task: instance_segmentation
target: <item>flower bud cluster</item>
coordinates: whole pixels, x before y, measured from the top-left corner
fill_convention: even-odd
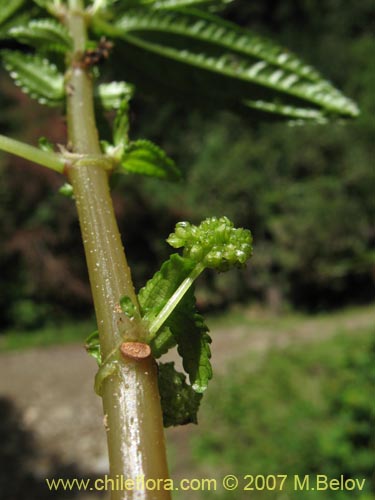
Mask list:
[[[233,266],[242,267],[250,257],[252,253],[252,237],[250,231],[242,228],[236,229],[228,218],[224,217],[213,217],[205,219],[198,227],[188,222],[181,222],[176,225],[175,232],[170,235],[167,241],[172,247],[177,248],[184,247],[184,256],[196,262],[201,262],[205,267],[225,271]]]

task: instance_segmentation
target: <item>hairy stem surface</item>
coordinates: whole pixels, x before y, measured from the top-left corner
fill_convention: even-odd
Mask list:
[[[164,479],[168,477],[162,420],[155,362],[151,357],[141,360],[123,359],[116,348],[121,341],[144,341],[145,335],[141,323],[136,319],[127,318],[119,306],[119,299],[126,294],[138,308],[137,301],[115,218],[109,190],[105,159],[93,162],[84,158],[77,161],[70,167],[68,175],[73,186],[82,234],[96,313],[103,359],[114,351],[112,358],[118,361],[118,368],[103,381],[103,405],[106,425],[110,464],[110,473],[112,478],[123,476],[125,480],[130,478],[141,485],[142,478]],[[67,20],[67,25],[74,41],[74,53],[66,76],[69,87],[68,108],[68,123],[69,139],[76,154],[100,155],[100,147],[95,122],[91,76],[78,60],[85,48],[86,40],[86,29],[81,0],[71,0],[69,4],[70,11]],[[170,494],[162,488],[152,491],[138,487],[132,491],[112,491],[112,500],[169,500]]]

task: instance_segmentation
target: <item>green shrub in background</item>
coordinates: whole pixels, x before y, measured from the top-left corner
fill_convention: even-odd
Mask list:
[[[218,381],[203,405],[200,423],[200,436],[194,443],[196,456],[200,464],[200,470],[205,469],[208,477],[213,476],[221,477],[230,473],[240,477],[246,474],[287,474],[290,479],[296,474],[305,475],[325,474],[330,478],[339,478],[342,474],[347,478],[366,478],[364,491],[315,491],[294,493],[290,488],[291,480],[287,480],[285,492],[235,492],[218,492],[214,498],[228,499],[243,498],[270,499],[310,499],[329,500],[370,499],[373,489],[372,478],[374,458],[372,426],[374,414],[374,400],[375,376],[373,364],[375,343],[372,331],[363,331],[351,337],[340,335],[331,340],[319,344],[271,352],[262,359],[240,362]]]
[[[262,31],[303,52],[307,58],[324,67],[333,80],[355,96],[361,107],[361,116],[354,123],[325,126],[283,127],[277,124],[263,124],[259,126],[229,114],[212,114],[208,120],[196,112],[188,121],[183,107],[170,106],[148,123],[148,134],[161,141],[160,130],[169,130],[167,146],[182,167],[191,187],[189,191],[177,186],[157,186],[146,179],[149,201],[160,209],[167,206],[171,221],[164,215],[163,223],[168,227],[182,215],[199,221],[202,215],[227,212],[236,223],[253,227],[255,247],[253,265],[247,274],[206,278],[204,295],[200,300],[210,306],[222,306],[233,300],[246,300],[250,297],[256,297],[278,307],[283,303],[312,310],[341,306],[345,303],[368,301],[372,296],[375,234],[372,221],[375,217],[375,172],[373,168],[375,125],[374,117],[375,105],[375,69],[370,18],[371,2],[338,1],[321,3],[317,0],[251,2],[241,0],[229,8],[227,16],[246,26]],[[161,250],[155,246],[150,251],[161,259]],[[154,107],[151,101],[147,113]]]
[[[224,303],[234,299],[246,299],[250,294],[266,301],[276,291],[280,301],[288,301],[295,306],[316,309],[358,301],[365,301],[371,296],[374,255],[371,249],[374,236],[371,224],[375,214],[372,192],[375,185],[374,171],[371,167],[371,148],[363,145],[363,123],[348,128],[337,125],[330,129],[314,127],[283,129],[277,125],[263,127],[257,131],[244,127],[238,119],[225,114],[217,124],[206,124],[206,132],[201,139],[199,155],[191,159],[186,174],[193,189],[188,193],[178,187],[166,187],[156,192],[154,184],[147,181],[151,201],[159,206],[169,205],[172,218],[174,206],[179,206],[179,210],[198,220],[204,214],[223,213],[224,208],[237,223],[253,227],[255,245],[254,264],[247,274],[238,275],[230,287],[221,285],[221,280],[228,278],[219,276],[206,286],[210,291],[209,304]],[[214,174],[217,178],[214,186],[210,181]]]

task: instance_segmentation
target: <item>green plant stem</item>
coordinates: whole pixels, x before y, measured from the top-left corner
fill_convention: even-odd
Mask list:
[[[149,341],[153,340],[153,339],[160,328],[164,323],[173,311],[184,296],[187,291],[202,272],[206,268],[201,264],[197,264],[194,268],[189,275],[184,280],[173,294],[166,304],[155,319],[151,324],[149,328]]]
[[[134,305],[138,305],[115,218],[109,190],[105,161],[101,165],[99,159],[94,163],[78,161],[69,168],[68,175],[73,186],[80,223],[97,319],[103,359],[122,341],[144,341],[145,333],[141,322],[127,317],[120,308],[119,301],[122,296],[129,296]],[[113,479],[119,476],[136,481],[142,478],[166,479],[168,475],[162,419],[155,361],[151,357],[141,361],[124,360],[117,351],[113,356],[118,362],[118,369],[103,381],[103,407],[105,416],[111,475]],[[80,0],[71,0],[69,4],[70,10],[67,20],[67,25],[74,41],[73,61],[67,72],[67,79],[72,91],[69,96],[67,113],[69,137],[75,153],[91,155],[100,154],[100,148],[94,117],[92,82],[89,73],[76,62],[84,49],[86,41],[86,28]],[[169,500],[170,494],[161,488],[157,490],[112,491],[112,500]]]
[[[66,161],[62,156],[52,152],[43,151],[40,149],[0,134],[0,150],[2,150],[43,166],[60,173],[63,173]]]

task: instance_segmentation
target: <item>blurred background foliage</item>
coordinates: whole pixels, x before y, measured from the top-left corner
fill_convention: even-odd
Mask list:
[[[236,474],[240,480],[242,487],[249,482],[241,479],[247,474],[260,475],[284,474],[288,476],[282,492],[274,491],[251,491],[251,497],[257,499],[280,499],[298,498],[302,500],[317,498],[317,491],[294,491],[293,480],[295,473],[303,480],[305,474],[310,476],[310,487],[314,486],[317,473],[339,479],[342,474],[346,478],[365,479],[363,490],[318,491],[319,500],[335,499],[340,500],[353,498],[364,500],[369,500],[374,490],[373,461],[374,434],[372,426],[373,418],[373,404],[369,395],[373,392],[375,377],[373,361],[375,348],[373,329],[360,329],[356,335],[348,335],[343,331],[330,340],[310,346],[308,350],[302,345],[267,352],[263,357],[255,356],[249,363],[249,358],[237,362],[226,375],[217,380],[214,387],[203,402],[199,430],[193,441],[194,456],[199,465],[200,477],[215,477],[219,480],[229,473]],[[234,499],[233,492],[224,492],[218,486],[218,492],[214,494],[205,493],[205,498]],[[236,498],[249,498],[249,491],[243,491],[241,486],[235,493]]]
[[[374,17],[372,0],[328,0],[323,3],[316,0],[251,2],[239,0],[225,10],[226,17],[278,41],[305,58],[359,104],[362,113],[358,120],[348,124],[334,123],[322,126],[289,126],[282,123],[256,123],[248,118],[193,106],[185,99],[167,98],[165,93],[157,95],[150,81],[151,94],[137,94],[132,107],[132,137],[150,137],[159,142],[176,161],[183,171],[185,179],[181,184],[171,184],[133,176],[114,181],[114,196],[120,227],[137,287],[142,286],[169,253],[165,240],[177,221],[187,219],[196,222],[210,215],[228,215],[237,225],[251,228],[255,239],[254,258],[246,270],[217,276],[208,274],[198,289],[199,305],[204,309],[224,308],[231,302],[260,301],[276,311],[291,307],[311,311],[334,308],[347,304],[369,302],[373,293],[374,267],[374,199],[375,75],[373,31]],[[67,317],[85,318],[92,313],[91,299],[74,204],[57,193],[61,178],[37,166],[24,165],[21,160],[2,155],[0,166],[0,311],[3,326],[22,329],[38,327],[47,322],[65,321]],[[38,106],[16,90],[3,73],[0,77],[1,132],[35,143],[40,135],[58,143],[65,143],[65,126],[58,112]],[[116,77],[116,62],[113,69],[105,67],[103,76]],[[120,61],[124,46],[115,50],[115,61]]]

